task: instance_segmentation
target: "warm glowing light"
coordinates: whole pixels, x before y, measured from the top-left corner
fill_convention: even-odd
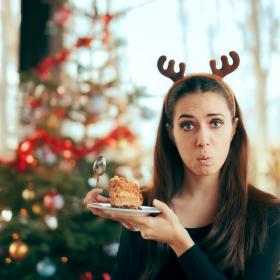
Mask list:
[[[6,258],[5,261],[7,264],[11,263],[12,262],[11,258]]]
[[[64,257],[61,257],[61,262],[66,263],[68,262],[68,258],[66,256],[62,256]]]
[[[34,157],[32,155],[28,155],[26,158],[26,162],[30,164],[32,164],[34,161]]]
[[[16,240],[9,246],[9,253],[12,258],[16,260],[20,260],[26,257],[27,252],[28,254],[29,249],[28,245],[23,242],[24,241]]]
[[[61,85],[59,87],[58,85],[57,92],[57,93],[62,95],[63,94],[65,93],[65,87]]]
[[[33,213],[38,215],[42,213],[42,208],[40,204],[36,203],[32,206],[32,209]]]
[[[63,153],[64,158],[69,159],[71,158],[72,154],[73,153],[69,150],[64,150]]]
[[[34,190],[30,187],[27,187],[24,191],[23,189],[22,196],[25,200],[30,200],[34,199],[35,195],[35,194]]]
[[[12,234],[13,239],[15,240],[19,239],[19,234],[15,232],[15,233]]]
[[[22,143],[20,147],[21,150],[25,152],[30,149],[31,145],[29,141],[26,141]]]

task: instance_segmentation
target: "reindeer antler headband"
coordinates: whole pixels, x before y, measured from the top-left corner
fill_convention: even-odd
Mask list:
[[[222,66],[219,70],[216,67],[216,61],[212,59],[209,63],[213,74],[196,74],[199,76],[204,76],[213,78],[217,80],[224,85],[230,97],[232,102],[234,116],[235,114],[235,101],[233,93],[223,80],[225,76],[231,73],[238,68],[240,61],[239,55],[236,52],[232,51],[229,53],[233,61],[232,65],[230,64],[226,55],[221,56]],[[166,56],[160,56],[158,60],[157,66],[160,73],[165,76],[171,79],[175,83],[169,91],[165,99],[165,112],[167,112],[167,106],[168,100],[173,88],[179,83],[186,80],[191,77],[195,76],[195,74],[193,75],[184,76],[186,65],[182,61],[179,65],[179,72],[175,72],[174,68],[175,62],[174,60],[170,60],[166,69],[162,68],[166,60]]]

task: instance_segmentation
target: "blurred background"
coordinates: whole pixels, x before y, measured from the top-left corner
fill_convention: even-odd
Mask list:
[[[251,143],[250,177],[252,182],[262,189],[280,195],[280,90],[279,86],[280,56],[280,2],[276,0],[133,0],[129,1],[119,0],[0,0],[0,204],[0,279],[79,279],[83,280],[102,279],[109,280],[117,251],[120,226],[112,221],[106,221],[91,214],[82,204],[85,194],[96,185],[96,179],[93,175],[92,166],[98,156],[103,155],[107,161],[106,173],[100,177],[100,184],[106,194],[107,181],[114,175],[121,175],[138,182],[143,189],[151,186],[152,172],[152,157],[158,120],[163,98],[172,83],[158,73],[156,63],[159,56],[165,54],[168,58],[187,62],[187,72],[210,72],[209,60],[215,58],[220,66],[220,56],[234,50],[241,56],[241,64],[237,71],[225,78],[234,92],[242,110]]]

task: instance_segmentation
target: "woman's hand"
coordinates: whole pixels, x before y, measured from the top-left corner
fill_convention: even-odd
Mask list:
[[[126,228],[133,231],[135,231],[138,229],[135,229],[133,225],[128,222],[125,222],[116,217],[113,217],[113,215],[106,213],[101,209],[97,209],[89,206],[90,203],[110,203],[110,198],[105,197],[100,195],[103,191],[103,189],[99,188],[95,188],[90,191],[87,194],[83,202],[86,207],[94,214],[99,216],[103,218],[111,219],[120,222]]]
[[[84,204],[87,206],[90,203],[94,203],[96,202],[101,203],[110,203],[110,199],[106,197],[100,195],[103,191],[103,189],[99,188],[95,188],[88,192],[84,200]]]
[[[103,210],[97,209],[89,206],[90,203],[110,203],[110,199],[106,197],[100,195],[103,191],[103,189],[99,188],[95,188],[88,192],[84,200],[84,205],[94,214],[99,216],[103,218],[111,218],[110,215],[106,214]]]
[[[155,199],[153,202],[154,206],[162,212],[160,214],[154,217],[150,216],[140,217],[129,216],[119,215],[112,215],[113,218],[121,222],[124,226],[129,225],[130,229],[134,227],[140,231],[143,238],[146,239],[153,240],[161,242],[166,243],[173,249],[178,256],[194,245],[193,241],[186,230],[181,224],[178,218],[174,212],[170,209],[168,205],[160,201]]]

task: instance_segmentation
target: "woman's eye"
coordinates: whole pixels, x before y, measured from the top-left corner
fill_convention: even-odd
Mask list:
[[[211,126],[215,128],[217,128],[223,125],[223,122],[220,120],[212,120],[211,122]]]
[[[188,123],[183,123],[182,125],[183,129],[188,131],[193,129],[194,128],[194,124],[191,122],[186,122]]]

